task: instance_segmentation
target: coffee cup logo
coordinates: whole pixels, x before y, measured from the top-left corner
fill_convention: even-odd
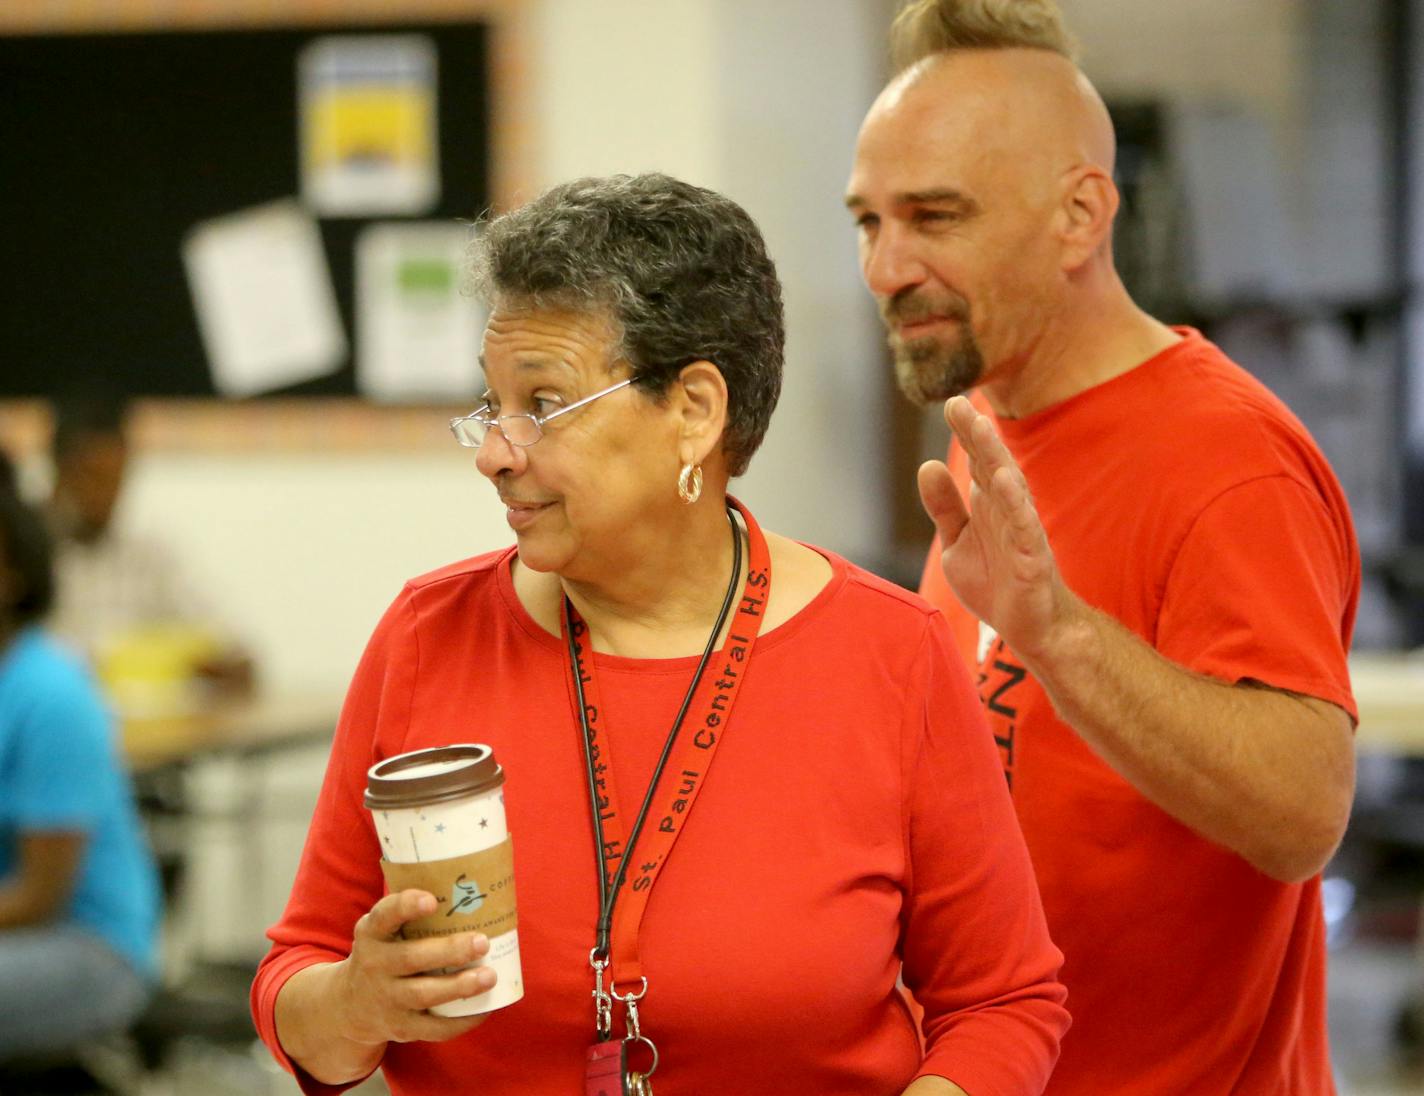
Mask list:
[[[481,893],[477,883],[472,880],[468,881],[463,873],[454,882],[451,900],[451,907],[446,912],[446,917],[461,913],[470,913],[480,908],[484,903],[485,895]]]

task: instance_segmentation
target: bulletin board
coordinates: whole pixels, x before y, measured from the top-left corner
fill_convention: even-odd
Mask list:
[[[0,188],[7,275],[0,299],[0,398],[62,395],[101,380],[105,388],[140,397],[206,397],[216,395],[181,255],[184,238],[196,224],[300,194],[298,56],[309,42],[330,35],[426,35],[435,48],[439,195],[419,219],[475,219],[489,204],[489,36],[486,24],[442,22],[378,26],[146,33],[70,34],[0,38],[0,146],[4,181]],[[280,396],[349,396],[357,393],[352,362],[355,242],[370,218],[318,216],[317,225],[347,345],[347,360],[333,373],[269,393]]]

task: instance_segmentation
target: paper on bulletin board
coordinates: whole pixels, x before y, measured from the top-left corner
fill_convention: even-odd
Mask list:
[[[358,390],[369,399],[385,402],[462,401],[477,396],[480,382],[478,359],[486,312],[472,297],[460,291],[461,274],[470,228],[453,221],[377,223],[362,230],[356,242],[356,369]]]
[[[295,200],[286,199],[198,223],[183,242],[183,260],[215,388],[224,396],[243,397],[283,388],[335,372],[345,360],[347,348],[317,225]]]
[[[439,198],[438,142],[436,128],[436,51],[432,40],[419,34],[320,37],[302,50],[298,62],[300,130],[299,134],[303,200],[320,217],[357,217],[428,214]]]

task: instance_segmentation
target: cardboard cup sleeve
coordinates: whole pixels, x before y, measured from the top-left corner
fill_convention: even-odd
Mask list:
[[[420,939],[463,932],[481,932],[491,939],[517,929],[517,919],[511,837],[506,837],[502,842],[479,851],[446,859],[409,863],[381,862],[382,871],[391,894],[406,889],[421,889],[436,897],[437,909],[432,915],[407,922],[400,932],[404,939]]]

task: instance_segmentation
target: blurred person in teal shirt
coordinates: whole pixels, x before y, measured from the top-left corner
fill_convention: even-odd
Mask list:
[[[120,757],[114,723],[94,683],[79,661],[51,638],[40,624],[54,597],[51,545],[41,519],[17,496],[11,465],[0,455],[0,988],[0,1062],[71,1046],[124,1028],[140,1014],[157,980],[156,933],[160,910],[159,883]]]

